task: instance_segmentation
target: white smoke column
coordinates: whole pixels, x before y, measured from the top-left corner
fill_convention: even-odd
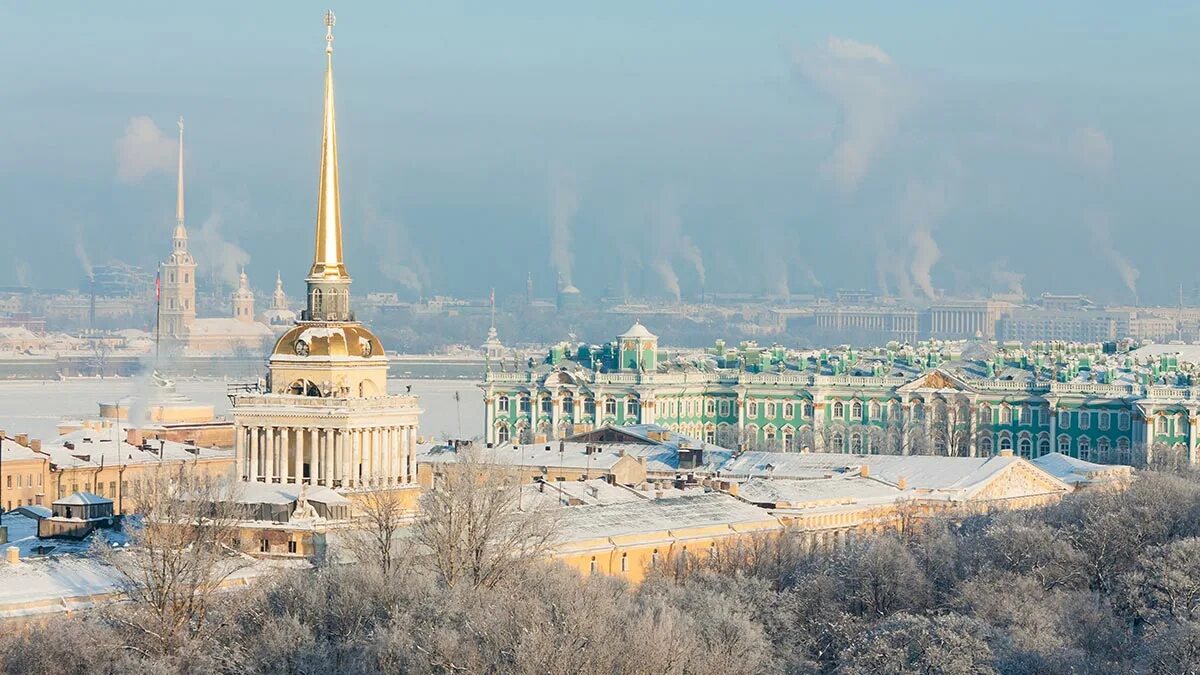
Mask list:
[[[822,168],[845,195],[854,192],[887,142],[894,136],[900,119],[918,98],[918,90],[914,82],[893,65],[891,57],[879,46],[831,36],[825,44],[815,49],[798,51],[794,62],[802,77],[833,100],[840,109],[840,124],[836,146]]]
[[[193,228],[189,232],[189,245],[197,262],[203,271],[219,279],[228,286],[234,287],[238,286],[241,270],[249,264],[251,257],[245,250],[224,238],[222,234],[223,219],[219,212],[213,212],[198,229]]]
[[[363,220],[365,229],[372,233],[373,241],[380,242],[383,248],[378,258],[377,268],[390,282],[397,283],[419,297],[430,287],[431,280],[428,268],[423,261],[418,250],[411,240],[408,228],[405,223],[381,218],[374,206],[368,205]]]
[[[935,226],[941,219],[946,209],[945,185],[940,182],[929,183],[913,180],[908,183],[899,207],[899,220],[909,231],[909,244],[911,251],[909,271],[915,284],[931,300],[937,297],[931,277],[932,269],[942,255],[932,233]]]
[[[175,170],[177,158],[177,138],[166,136],[148,116],[138,116],[131,118],[123,136],[114,143],[117,160],[117,179],[125,183],[136,183],[154,171],[171,172]]]
[[[1007,260],[998,260],[993,262],[991,273],[991,280],[994,285],[1006,288],[1009,293],[1017,296],[1024,297],[1025,293],[1023,287],[1023,283],[1024,275],[1013,271],[1008,268]]]
[[[94,278],[93,267],[86,246],[81,238],[77,237],[74,244],[74,253],[86,276],[90,280]]]
[[[788,274],[788,268],[779,250],[774,248],[767,248],[763,260],[766,289],[766,293],[786,299],[791,296]]]
[[[578,194],[573,181],[561,171],[554,171],[551,175],[551,194],[549,214],[550,236],[550,262],[560,277],[563,285],[571,285],[573,261],[570,250],[572,221],[578,208]]]
[[[664,285],[668,293],[672,295],[676,303],[680,303],[682,299],[681,290],[677,275],[669,259],[661,254],[654,257],[651,266],[658,274]]]
[[[19,286],[26,287],[31,287],[31,278],[30,267],[25,261],[14,258],[13,269]]]
[[[1103,212],[1093,210],[1087,214],[1086,218],[1089,224],[1094,243],[1102,256],[1106,258],[1113,267],[1132,296],[1135,305],[1138,301],[1137,282],[1141,272],[1117,249],[1112,240],[1108,215]]]
[[[931,269],[941,257],[941,252],[928,228],[919,228],[910,233],[910,244],[912,248],[912,260],[910,266],[910,270],[914,282],[925,294],[931,300],[936,298],[936,294],[931,277]]]
[[[678,283],[676,274],[670,260],[677,256],[691,265],[696,273],[699,285],[703,288],[706,284],[706,270],[701,251],[692,238],[683,232],[683,225],[678,204],[678,197],[674,191],[666,189],[654,205],[651,224],[659,257],[668,261],[665,264],[671,267],[670,275]]]

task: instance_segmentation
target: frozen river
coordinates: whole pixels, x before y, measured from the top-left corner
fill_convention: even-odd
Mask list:
[[[137,406],[131,401],[147,390],[145,378],[110,378],[105,379],[26,381],[0,381],[0,426],[9,436],[26,432],[33,438],[50,439],[55,437],[57,423],[64,419],[95,418],[98,414],[98,403],[123,399],[121,404]],[[391,393],[403,393],[406,385],[411,384],[425,412],[421,417],[420,433],[425,436],[470,438],[481,435],[483,423],[482,392],[470,380],[417,380],[390,381]],[[198,402],[214,405],[218,416],[227,415],[230,406],[224,380],[189,380],[177,382],[176,391]]]

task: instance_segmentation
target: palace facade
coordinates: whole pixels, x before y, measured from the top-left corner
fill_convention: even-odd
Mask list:
[[[558,343],[538,364],[490,360],[484,379],[485,440],[493,445],[558,439],[603,425],[658,424],[709,443],[731,448],[858,453],[993,456],[1007,450],[1027,459],[1055,452],[1091,462],[1130,464],[1161,460],[1195,462],[1200,441],[1200,367],[1165,344],[1131,350],[1119,343],[1033,343],[1023,348],[986,341],[927,341],[914,344],[891,343],[874,349],[797,350],[746,342],[732,348],[719,340],[711,349],[677,354],[661,348],[656,336],[639,323],[605,345]]]

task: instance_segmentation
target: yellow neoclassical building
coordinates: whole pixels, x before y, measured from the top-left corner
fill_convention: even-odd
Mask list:
[[[350,299],[351,280],[343,256],[333,69],[333,13],[326,13],[324,108],[314,253],[307,277],[307,305],[294,325],[279,337],[270,355],[267,385],[233,394],[237,475],[244,481],[270,483],[307,483],[349,492],[377,489],[402,489],[416,492],[416,432],[421,411],[416,396],[387,393],[388,360],[381,340],[355,318]]]

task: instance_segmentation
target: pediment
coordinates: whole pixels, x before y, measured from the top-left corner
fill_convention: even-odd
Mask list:
[[[971,499],[986,501],[1011,499],[1021,497],[1041,495],[1049,493],[1063,493],[1071,491],[1070,487],[1050,474],[1025,461],[1013,462],[1013,464],[988,480],[969,495]]]
[[[975,390],[964,381],[942,370],[934,370],[900,387],[898,391],[932,390],[954,392],[971,392]]]

